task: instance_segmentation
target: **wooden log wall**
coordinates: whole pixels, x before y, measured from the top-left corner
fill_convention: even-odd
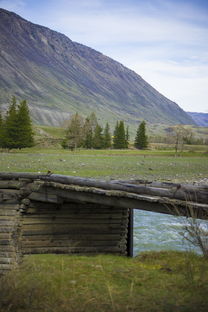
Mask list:
[[[65,202],[61,204],[45,203],[35,201],[31,201],[22,219],[22,250],[24,254],[47,253],[76,253],[80,254],[101,253],[113,253],[126,255],[127,251],[127,236],[128,214],[128,209],[122,209],[87,203],[83,204],[71,202]]]
[[[19,198],[20,194],[19,187],[19,182],[4,181],[3,183],[1,180],[0,185],[0,275],[11,269],[15,267],[18,263],[20,259],[21,255],[20,248],[19,250],[20,243],[19,239],[21,230],[20,211],[20,205]]]
[[[21,178],[19,179],[10,180],[0,179],[0,275],[17,266],[23,254],[60,253],[92,254],[99,253],[110,253],[123,255],[127,255],[127,237],[129,218],[129,208],[116,207],[99,203],[84,202],[75,201],[57,196],[55,189],[50,190],[47,185],[45,186],[39,181]]]

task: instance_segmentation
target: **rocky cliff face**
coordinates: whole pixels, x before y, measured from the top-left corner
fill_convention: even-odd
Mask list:
[[[19,98],[27,100],[33,112],[39,111],[44,107],[44,114],[50,111],[50,116],[56,116],[57,112],[72,113],[77,111],[87,115],[94,110],[101,119],[111,121],[122,119],[131,124],[143,119],[153,123],[159,123],[173,124],[177,123],[188,124],[194,123],[191,117],[187,114],[175,103],[169,100],[154,89],[137,74],[119,63],[88,47],[72,41],[64,35],[41,26],[29,22],[14,13],[0,9],[0,105],[8,102],[11,95],[15,95]],[[36,112],[36,122],[39,119]]]

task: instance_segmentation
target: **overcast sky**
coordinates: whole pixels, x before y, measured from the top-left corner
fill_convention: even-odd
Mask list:
[[[43,25],[65,34],[72,40],[87,45],[120,62],[140,75],[161,93],[181,106],[185,111],[208,112],[208,0],[106,0],[0,0],[0,7],[13,11],[31,22]]]

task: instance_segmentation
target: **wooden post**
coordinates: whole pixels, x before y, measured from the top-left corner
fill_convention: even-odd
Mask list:
[[[127,241],[127,256],[129,257],[133,257],[133,230],[134,216],[133,209],[129,209],[129,219],[128,224]]]

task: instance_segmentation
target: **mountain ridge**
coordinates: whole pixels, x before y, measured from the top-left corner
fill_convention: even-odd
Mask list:
[[[33,112],[42,107],[44,111],[51,110],[54,114],[58,112],[70,114],[78,111],[85,115],[94,110],[99,118],[111,121],[121,119],[130,124],[134,124],[143,119],[152,123],[183,124],[194,124],[194,120],[175,103],[165,97],[146,82],[138,74],[99,52],[93,49],[73,41],[63,34],[52,30],[44,26],[34,24],[11,12],[0,8],[0,37],[1,41],[0,52],[0,63],[2,70],[0,74],[0,105],[8,102],[11,95],[15,95],[19,98],[24,98],[28,101]]]
[[[187,112],[195,122],[198,126],[204,127],[208,127],[208,113],[196,112]]]

